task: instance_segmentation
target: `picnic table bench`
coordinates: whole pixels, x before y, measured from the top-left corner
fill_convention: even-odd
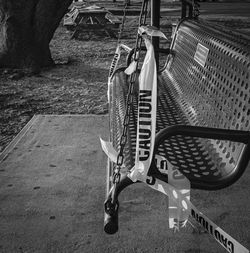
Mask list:
[[[79,5],[73,5],[71,11],[65,15],[64,20],[64,24],[68,29],[73,31],[71,38],[79,38],[83,35],[87,34],[89,38],[94,34],[98,34],[103,36],[105,34],[111,37],[115,38],[119,30],[120,23],[121,23],[119,19],[105,8],[94,5],[86,7],[84,3]]]
[[[239,179],[245,170],[250,158],[250,45],[248,39],[239,34],[211,23],[191,18],[184,18],[177,26],[165,67],[158,75],[157,122],[157,131],[154,155],[158,154],[163,156],[189,179],[193,189],[212,190],[218,190],[229,186]],[[119,141],[122,134],[128,88],[128,78],[122,69],[118,69],[114,75],[111,89],[110,122],[111,141],[115,149],[119,150]],[[134,166],[135,160],[137,128],[138,100],[138,93],[135,88],[133,97],[127,141],[124,153],[124,161],[125,167],[122,171],[122,176],[114,195],[118,203],[118,195],[124,188],[133,183],[127,176],[128,171]],[[115,233],[118,228],[118,210],[112,215],[106,213],[104,230],[108,233]],[[154,183],[155,177],[168,183],[168,178],[158,170],[153,157],[153,160],[148,174],[149,178],[148,184]],[[109,163],[109,173],[116,168],[116,164]],[[108,175],[108,189],[112,186],[111,174]]]

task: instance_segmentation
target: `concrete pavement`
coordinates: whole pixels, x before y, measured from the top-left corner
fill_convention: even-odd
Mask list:
[[[0,157],[0,212],[0,252],[26,252],[63,252],[67,253],[74,252],[85,253],[96,252],[105,253],[140,252],[203,253],[210,252],[217,253],[226,251],[206,233],[196,233],[190,225],[179,232],[174,234],[168,227],[167,197],[150,189],[142,184],[137,184],[130,187],[123,192],[120,200],[119,232],[111,236],[103,233],[103,206],[105,191],[106,158],[101,149],[98,136],[108,139],[108,116],[87,116],[77,115],[55,116],[39,116],[33,117],[32,121],[12,143]],[[250,249],[250,193],[250,167],[244,175],[235,185],[221,191],[211,192],[191,191],[192,202],[211,219],[246,247]]]

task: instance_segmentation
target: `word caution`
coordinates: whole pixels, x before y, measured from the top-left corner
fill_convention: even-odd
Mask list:
[[[149,90],[140,90],[139,101],[139,105],[138,110],[139,108],[139,130],[138,128],[139,134],[139,161],[145,161],[149,159],[150,154],[151,134],[151,126],[152,124],[151,119],[152,105],[151,107],[152,99],[152,92]]]

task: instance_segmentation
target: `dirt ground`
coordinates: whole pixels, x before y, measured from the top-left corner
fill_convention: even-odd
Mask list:
[[[117,39],[113,39],[108,37],[93,36],[90,40],[71,40],[71,32],[60,24],[50,45],[53,57],[56,63],[55,67],[49,69],[45,69],[37,76],[23,76],[17,71],[5,69],[0,71],[0,151],[0,153],[13,138],[35,114],[108,114],[107,99],[107,78],[110,64],[114,54],[117,43]],[[133,46],[136,32],[136,24],[138,17],[128,19],[123,38],[127,45]],[[126,53],[123,51],[123,59],[119,62],[124,66]]]
[[[64,27],[60,26],[56,32],[51,44],[51,50],[54,58],[57,65],[53,68],[44,70],[37,76],[19,78],[18,74],[8,70],[3,70],[0,77],[0,97],[1,101],[0,116],[0,130],[1,134],[0,139],[0,152],[24,126],[31,118],[35,114],[107,114],[106,83],[109,65],[116,45],[115,40],[105,39],[94,41],[84,41],[70,40],[70,35]]]

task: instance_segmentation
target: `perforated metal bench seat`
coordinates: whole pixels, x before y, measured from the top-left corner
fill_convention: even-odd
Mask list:
[[[165,70],[158,75],[157,132],[167,128],[164,133],[158,135],[158,141],[162,142],[155,152],[165,157],[184,174],[190,179],[192,188],[214,190],[228,186],[242,174],[247,165],[250,155],[250,136],[249,132],[250,128],[250,54],[249,41],[238,35],[207,24],[200,21],[186,20],[179,25],[171,47],[171,54],[168,58]],[[118,151],[125,110],[128,80],[123,71],[117,71],[113,79],[110,119],[111,123],[111,138],[114,146]],[[127,170],[133,167],[135,158],[137,119],[137,92],[135,88],[133,99],[133,105],[130,117],[130,123],[124,163]],[[186,134],[181,134],[177,126],[190,126],[209,127],[212,132],[208,134],[199,133],[203,128],[188,128]],[[162,139],[168,131],[172,131],[177,127],[174,136]],[[218,140],[220,135],[233,136],[230,141]],[[230,177],[240,167],[241,171],[233,181]],[[225,131],[219,129],[242,130],[237,132]],[[197,136],[202,136],[206,138],[194,137],[197,130]],[[207,138],[211,134],[214,138]],[[235,142],[236,140],[244,143]]]

